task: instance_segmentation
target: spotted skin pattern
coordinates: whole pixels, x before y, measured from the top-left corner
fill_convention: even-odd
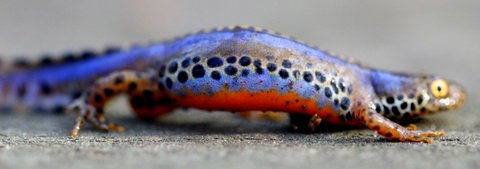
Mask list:
[[[121,93],[128,94],[130,104],[137,115],[145,119],[151,119],[168,113],[178,107],[189,107],[207,110],[220,110],[241,112],[250,111],[272,111],[289,112],[293,128],[311,133],[322,121],[336,125],[365,126],[390,139],[399,141],[432,142],[431,136],[442,136],[443,132],[417,130],[413,127],[405,128],[388,119],[410,119],[423,114],[454,109],[460,107],[465,99],[464,91],[459,85],[436,76],[400,74],[368,68],[350,60],[336,57],[331,54],[290,38],[258,28],[238,26],[211,30],[189,35],[166,42],[151,44],[144,47],[137,47],[124,51],[114,50],[82,59],[72,56],[65,57],[67,62],[63,64],[54,64],[43,58],[38,67],[22,62],[17,62],[19,69],[2,74],[0,83],[3,87],[3,95],[10,99],[1,100],[3,105],[20,100],[30,107],[46,107],[54,105],[64,106],[66,102],[74,101],[68,108],[79,113],[75,126],[71,133],[71,137],[77,137],[79,131],[86,121],[97,128],[107,131],[123,131],[122,127],[107,120],[103,114],[103,108],[110,99]],[[48,105],[39,97],[50,98],[56,94],[64,97],[53,99]]]

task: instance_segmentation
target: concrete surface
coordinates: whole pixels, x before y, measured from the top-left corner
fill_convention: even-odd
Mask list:
[[[137,1],[115,0],[70,2],[61,0],[47,1],[34,1],[0,0],[0,46],[5,60],[17,54],[37,54],[47,51],[58,53],[70,49],[81,49],[85,47],[100,47],[110,43],[124,44],[162,39],[213,26],[239,24],[255,25],[279,31],[325,48],[351,56],[371,66],[397,71],[436,73],[457,81],[467,88],[469,98],[463,109],[454,112],[428,116],[416,122],[424,129],[444,129],[448,135],[437,139],[434,145],[418,143],[391,143],[365,129],[330,131],[309,135],[291,133],[286,129],[288,124],[260,121],[248,121],[229,113],[207,113],[188,110],[179,110],[171,117],[152,123],[146,123],[132,117],[123,106],[112,106],[108,117],[128,128],[125,133],[101,133],[89,127],[82,130],[80,139],[72,140],[67,137],[73,121],[73,116],[42,115],[34,112],[18,114],[0,114],[0,169],[17,168],[391,168],[480,168],[480,102],[479,77],[480,31],[480,3],[476,1],[420,1],[410,0],[398,2],[371,1],[222,1]]]

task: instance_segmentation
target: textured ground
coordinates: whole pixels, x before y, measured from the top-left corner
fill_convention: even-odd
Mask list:
[[[398,168],[480,168],[480,95],[479,84],[480,26],[480,3],[476,1],[405,1],[393,3],[380,1],[334,1],[330,2],[308,1],[290,1],[286,3],[275,1],[158,1],[154,2],[130,1],[83,1],[76,4],[60,0],[47,2],[33,1],[28,2],[0,0],[0,44],[5,60],[16,54],[37,54],[46,51],[60,52],[64,49],[80,49],[84,47],[100,47],[106,44],[141,42],[152,39],[158,40],[198,29],[221,25],[244,24],[261,26],[283,32],[325,48],[352,56],[366,64],[385,69],[399,71],[437,73],[458,81],[466,87],[470,97],[463,109],[453,112],[429,116],[417,122],[420,128],[445,130],[448,135],[439,139],[432,145],[417,143],[391,143],[365,129],[330,131],[307,135],[288,132],[286,122],[249,121],[228,113],[208,113],[189,110],[179,110],[171,117],[152,123],[146,123],[131,117],[128,110],[118,104],[111,107],[109,117],[128,128],[125,133],[100,133],[88,127],[82,131],[80,139],[74,140],[67,137],[73,121],[73,116],[41,115],[37,113],[10,114],[0,113],[0,168],[188,168]]]

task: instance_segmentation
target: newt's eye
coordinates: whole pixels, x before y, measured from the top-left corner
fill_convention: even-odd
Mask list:
[[[434,80],[430,85],[430,90],[432,94],[436,97],[443,98],[447,96],[449,91],[448,87],[448,83],[444,80]]]

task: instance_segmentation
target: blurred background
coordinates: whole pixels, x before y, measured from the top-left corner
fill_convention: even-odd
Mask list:
[[[145,130],[140,138],[134,131],[119,138],[133,142],[138,147],[124,146],[128,148],[122,154],[130,153],[131,149],[146,160],[150,158],[138,152],[148,151],[153,157],[165,157],[170,162],[183,158],[191,164],[201,164],[205,161],[212,161],[207,166],[221,168],[236,160],[229,152],[239,153],[238,157],[257,161],[244,163],[237,168],[257,166],[271,167],[316,166],[331,162],[325,166],[368,168],[372,166],[393,167],[388,163],[374,163],[359,165],[354,161],[365,162],[367,157],[375,157],[394,163],[397,167],[426,165],[422,162],[439,162],[438,159],[449,159],[436,167],[454,167],[478,168],[479,151],[479,119],[478,114],[480,73],[480,1],[458,0],[412,0],[394,1],[372,0],[357,1],[337,0],[328,1],[308,0],[283,1],[279,0],[201,0],[85,0],[79,1],[57,0],[42,1],[0,0],[0,54],[4,60],[19,55],[27,55],[34,58],[45,52],[60,53],[71,50],[77,51],[86,48],[100,49],[108,45],[125,45],[166,39],[207,28],[231,25],[252,25],[280,32],[340,54],[344,54],[372,67],[402,72],[421,73],[435,73],[457,81],[466,87],[469,95],[468,101],[464,109],[455,114],[443,114],[438,117],[444,121],[433,124],[446,127],[456,138],[448,138],[442,150],[414,146],[405,148],[401,145],[389,144],[380,151],[376,147],[370,148],[336,149],[328,139],[339,141],[352,138],[352,134],[327,136],[327,142],[318,143],[312,150],[296,142],[292,145],[280,143],[280,148],[291,147],[295,149],[277,150],[278,143],[270,143],[271,139],[254,145],[237,143],[233,135],[219,136],[207,131],[207,135],[216,135],[213,139],[193,135],[188,131],[167,131],[165,136],[173,137],[173,143],[159,143],[172,152],[165,154],[149,145],[142,147],[141,140],[155,140],[166,132],[151,134],[151,126],[136,128]],[[0,128],[18,137],[4,137],[3,144],[12,146],[12,139],[24,143],[16,146],[27,150],[3,151],[0,141],[0,161],[15,166],[15,160],[35,159],[46,164],[52,160],[33,152],[36,158],[24,156],[32,153],[30,143],[38,141],[37,132],[48,131],[42,145],[47,146],[55,145],[56,149],[46,149],[50,154],[64,160],[64,166],[74,161],[73,156],[91,162],[91,158],[73,153],[67,147],[65,152],[61,151],[66,144],[54,138],[59,136],[66,141],[64,134],[69,130],[31,124],[25,125],[29,120],[10,121],[4,120],[0,122]],[[110,145],[112,140],[104,138],[108,148],[102,147],[102,143],[92,141],[103,135],[92,131],[94,138],[86,137],[80,146],[74,143],[73,147],[87,149],[87,155],[102,152],[101,158],[116,156],[121,148]],[[227,154],[216,154],[207,142],[217,143],[221,139],[233,142],[230,146],[221,143],[225,149],[212,148]],[[279,135],[265,135],[283,140],[290,138],[302,142],[303,135],[283,136],[284,131]],[[57,123],[44,118],[42,123],[65,127],[71,125],[70,121]],[[133,161],[126,160],[116,166],[134,166],[143,160]],[[448,139],[459,141],[464,146],[456,147]],[[410,150],[426,150],[416,157]],[[367,153],[366,157],[356,158],[355,153]],[[24,130],[17,131],[10,125],[21,126]],[[262,140],[261,136],[253,134],[247,136]],[[350,157],[351,163],[344,163],[343,157]],[[203,156],[197,157],[188,153],[192,151]],[[183,134],[195,141],[183,140]],[[247,147],[247,151],[241,150],[237,147]],[[174,168],[183,165],[165,165]],[[356,143],[345,142],[347,147]],[[365,142],[360,136],[356,141]],[[34,128],[38,131],[32,132],[27,130]],[[312,140],[303,141],[313,145]],[[246,130],[258,131],[255,127]],[[466,138],[473,142],[462,142]],[[371,136],[368,130],[364,136]],[[324,159],[320,154],[329,155]],[[267,149],[261,148],[266,143]],[[278,160],[288,164],[283,165]]]
[[[5,58],[19,54],[26,54],[33,57],[45,52],[59,53],[69,50],[78,50],[88,47],[101,48],[110,44],[118,44],[123,45],[140,42],[157,41],[212,27],[243,24],[257,26],[277,31],[332,51],[352,57],[371,66],[399,71],[436,73],[449,76],[454,79],[480,82],[480,77],[469,74],[480,70],[477,65],[480,52],[480,21],[480,1],[420,1],[412,0],[389,2],[378,0],[356,1],[339,0],[329,1],[303,0],[299,1],[215,0],[200,1],[190,0],[163,0],[159,1],[147,0],[102,0],[66,1],[62,0],[34,1],[0,0],[0,52]]]

